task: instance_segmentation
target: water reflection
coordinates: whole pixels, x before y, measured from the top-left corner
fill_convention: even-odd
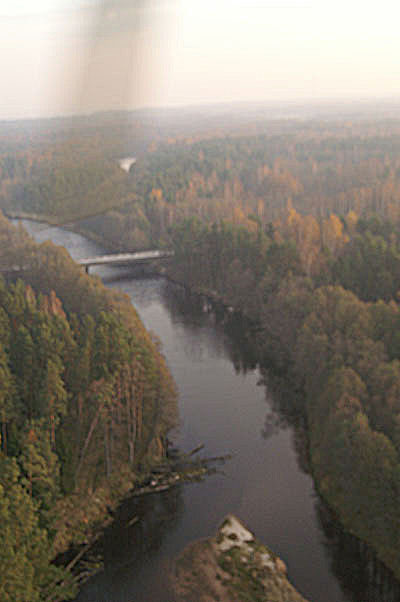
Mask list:
[[[260,383],[265,387],[269,402],[270,407],[266,414],[264,426],[262,433],[266,439],[272,436],[281,430],[292,427],[293,431],[293,441],[296,452],[299,468],[306,474],[310,474],[310,470],[308,452],[308,442],[306,428],[306,424],[303,410],[304,404],[303,394],[292,387],[287,379],[278,374],[274,374],[272,370],[265,366],[259,368],[262,375]]]
[[[151,600],[152,602],[168,600],[172,602],[172,595],[169,588],[168,574],[170,566],[162,550],[165,538],[177,527],[184,511],[181,487],[177,486],[168,491],[126,500],[120,507],[113,523],[106,531],[96,550],[104,558],[104,570],[83,589],[76,599],[76,602],[127,602]]]
[[[331,569],[339,581],[348,602],[398,602],[400,598],[400,585],[391,572],[381,563],[377,559],[375,555],[367,545],[343,530],[333,514],[319,499],[316,508],[318,517],[321,527],[326,535],[325,543],[331,560]]]
[[[202,332],[207,328],[207,339],[212,338],[214,347],[219,352],[220,356],[229,358],[237,374],[245,374],[256,369],[258,363],[256,349],[254,344],[255,336],[254,328],[250,321],[245,321],[238,313],[227,311],[225,307],[217,303],[212,303],[205,296],[192,293],[185,287],[165,281],[162,291],[163,304],[168,308],[172,321],[176,324],[180,324],[184,320],[185,328],[190,330],[193,335],[201,336]]]

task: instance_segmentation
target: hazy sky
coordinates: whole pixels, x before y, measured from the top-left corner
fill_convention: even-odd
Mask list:
[[[400,97],[400,1],[318,0],[0,0],[0,71],[1,77],[0,118],[52,115],[110,109],[252,100],[294,100],[316,98],[361,98]]]

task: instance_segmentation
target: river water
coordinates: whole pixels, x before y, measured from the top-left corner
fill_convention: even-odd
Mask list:
[[[251,353],[251,347],[240,323],[230,323],[230,328],[212,312],[204,311],[203,302],[160,278],[134,278],[127,268],[100,267],[91,269],[110,287],[117,287],[129,295],[146,327],[158,336],[179,392],[180,427],[171,437],[176,445],[188,451],[203,443],[207,457],[231,453],[233,458],[223,466],[222,472],[207,478],[204,482],[184,485],[167,492],[124,502],[113,526],[106,531],[102,547],[105,570],[85,585],[76,601],[85,602],[172,602],[173,598],[168,589],[166,573],[172,559],[189,542],[212,534],[227,513],[233,512],[265,543],[287,562],[290,580],[311,602],[388,602],[399,598],[382,593],[382,577],[376,578],[376,564],[372,570],[354,539],[345,535],[333,521],[315,491],[312,479],[301,467],[301,437],[277,410],[276,396],[262,383]],[[29,222],[23,223],[38,241],[49,239],[66,247],[74,258],[104,254],[104,249],[73,232]],[[136,524],[128,525],[134,516],[140,517]]]

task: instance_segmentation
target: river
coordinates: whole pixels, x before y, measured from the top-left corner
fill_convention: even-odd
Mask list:
[[[77,598],[77,602],[172,602],[165,575],[172,558],[190,541],[213,534],[227,512],[233,512],[265,543],[287,562],[290,580],[310,602],[387,602],[400,599],[392,594],[382,593],[383,571],[365,560],[368,556],[353,538],[346,536],[334,522],[315,491],[311,477],[303,471],[299,456],[302,441],[297,432],[277,410],[276,396],[262,383],[241,324],[231,324],[228,332],[223,320],[219,320],[214,312],[204,311],[203,302],[160,278],[134,279],[127,268],[100,267],[91,269],[110,287],[119,288],[129,295],[146,327],[154,332],[161,341],[163,350],[179,391],[180,428],[171,436],[175,444],[188,451],[203,443],[207,457],[229,453],[234,457],[223,466],[223,472],[209,477],[203,482],[181,486],[167,492],[124,502],[113,526],[106,531],[102,544],[105,570],[86,584]],[[30,222],[22,222],[38,241],[50,239],[57,244],[65,246],[74,258],[104,253],[104,249],[79,235],[61,229]],[[128,522],[137,515],[140,520],[129,527]]]

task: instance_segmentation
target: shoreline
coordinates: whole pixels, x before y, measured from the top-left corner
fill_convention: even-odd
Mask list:
[[[230,602],[237,600],[250,600],[257,602],[267,601],[272,602],[308,602],[288,580],[286,563],[265,545],[258,541],[236,516],[229,514],[218,528],[216,535],[190,543],[175,561],[171,575],[171,582],[178,602],[209,602],[213,601]]]

